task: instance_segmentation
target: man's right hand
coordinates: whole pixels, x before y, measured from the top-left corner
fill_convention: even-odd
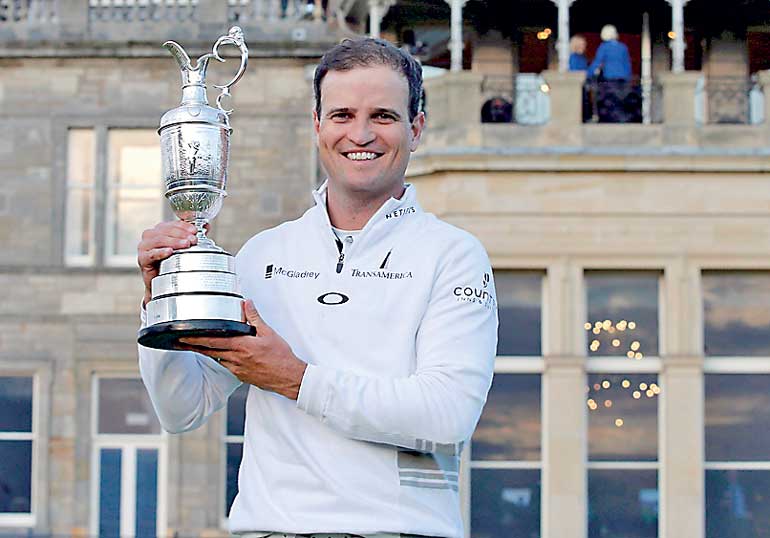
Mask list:
[[[163,222],[150,229],[145,230],[138,245],[138,261],[145,287],[144,304],[146,305],[151,299],[151,280],[159,274],[160,262],[172,255],[174,250],[187,248],[197,243],[196,230],[195,225],[182,221],[175,221],[171,222]]]

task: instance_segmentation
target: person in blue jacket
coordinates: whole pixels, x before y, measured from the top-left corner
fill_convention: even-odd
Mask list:
[[[586,46],[586,42],[585,38],[579,35],[575,35],[570,40],[569,44],[570,48],[569,65],[569,71],[588,71],[588,61],[585,55]]]
[[[625,44],[618,41],[618,33],[616,28],[612,25],[606,25],[601,30],[601,34],[602,43],[597,50],[596,56],[588,69],[589,75],[596,76],[600,73],[600,78],[607,80],[617,80],[628,81],[631,77],[631,63],[628,49]]]
[[[588,68],[588,76],[592,79],[595,92],[596,111],[599,123],[619,123],[638,122],[641,118],[641,101],[638,87],[631,83],[631,63],[630,56],[627,46],[619,41],[617,29],[612,25],[605,25],[602,29],[600,34],[603,41],[597,50],[596,56]]]

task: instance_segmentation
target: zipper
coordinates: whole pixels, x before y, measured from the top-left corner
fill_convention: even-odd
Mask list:
[[[343,267],[344,259],[343,245],[341,240],[335,236],[335,240],[339,252],[339,256],[336,267],[336,273],[341,273]]]

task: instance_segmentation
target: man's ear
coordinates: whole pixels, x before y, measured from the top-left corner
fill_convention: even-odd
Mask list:
[[[413,152],[418,148],[421,138],[425,128],[425,124],[426,120],[424,112],[420,111],[417,115],[412,122],[410,127],[412,135],[412,139],[410,143],[410,151]]]
[[[320,119],[317,111],[314,107],[312,114],[315,134],[318,135],[320,128]]]

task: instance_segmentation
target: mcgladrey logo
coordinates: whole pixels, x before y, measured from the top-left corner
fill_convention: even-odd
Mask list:
[[[270,279],[274,276],[281,276],[289,278],[295,278],[306,279],[304,278],[316,279],[320,276],[320,272],[308,271],[299,271],[285,268],[280,266],[276,267],[272,264],[266,265],[265,275],[265,279]]]
[[[481,287],[469,286],[458,286],[453,289],[453,293],[459,302],[473,303],[480,304],[489,309],[496,308],[496,301],[493,295],[487,289],[490,279],[489,273],[484,273],[481,283]]]

